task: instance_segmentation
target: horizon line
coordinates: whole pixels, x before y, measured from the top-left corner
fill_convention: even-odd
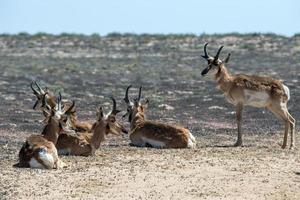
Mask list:
[[[291,37],[299,36],[300,32],[289,35],[272,32],[244,32],[244,33],[233,31],[234,32],[214,33],[208,33],[204,32],[200,33],[187,32],[167,33],[158,32],[154,33],[154,32],[149,33],[145,32],[138,33],[134,32],[124,32],[114,31],[104,34],[102,34],[98,32],[88,33],[72,32],[68,32],[52,33],[41,31],[33,32],[21,31],[16,33],[8,32],[0,32],[0,36],[7,35],[17,36],[18,35],[26,35],[30,36],[43,35],[47,35],[58,36],[67,35],[88,36],[97,36],[101,37],[118,36],[140,36],[144,35],[155,36],[161,35],[168,36],[174,35],[183,36],[198,36],[196,37],[211,35],[211,36],[218,35],[224,35],[222,36],[231,35],[261,35],[273,35],[290,38]]]

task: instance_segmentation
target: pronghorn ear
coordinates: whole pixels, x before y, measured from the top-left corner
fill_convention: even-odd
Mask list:
[[[62,129],[63,129],[63,127],[60,121],[59,124],[59,128]]]
[[[134,99],[134,105],[135,107],[139,107],[139,101],[136,99]]]
[[[103,112],[103,108],[101,107],[97,109],[97,116],[98,120],[101,120],[104,116]]]
[[[149,100],[147,98],[144,104],[143,102],[143,108],[146,109],[147,109],[149,104]]]
[[[228,63],[230,59],[231,53],[228,53],[227,57],[225,58],[224,63]]]
[[[116,121],[116,117],[112,115],[109,115],[106,120],[108,123],[115,123]]]

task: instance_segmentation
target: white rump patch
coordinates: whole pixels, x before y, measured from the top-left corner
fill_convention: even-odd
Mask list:
[[[245,105],[249,105],[255,107],[263,107],[267,106],[268,103],[270,99],[269,93],[268,95],[266,92],[261,92],[259,91],[247,90],[248,89],[244,90],[245,98]]]
[[[48,168],[53,168],[54,164],[54,160],[52,155],[48,153],[45,149],[41,150],[39,152],[39,157],[43,162],[47,167],[48,165]]]
[[[44,165],[41,164],[41,163],[37,161],[34,157],[32,157],[29,163],[30,167],[33,168],[38,168],[42,169],[46,168],[43,166],[45,165],[49,167],[47,168],[53,168],[54,164],[54,160],[52,155],[47,152],[47,150],[42,148],[42,150],[41,148],[38,155],[40,160],[41,159],[42,160]]]
[[[45,167],[40,163],[33,157],[32,157],[29,163],[29,164],[31,168],[35,168],[44,169]]]
[[[59,149],[58,151],[58,155],[70,155],[71,154],[71,150],[68,148],[66,149]]]
[[[189,132],[189,136],[188,143],[187,147],[190,148],[195,148],[196,146],[196,140],[194,136],[193,136],[191,132]]]
[[[143,146],[147,146],[145,145],[148,144],[155,148],[164,148],[166,146],[164,142],[159,141],[151,139],[144,137],[142,137],[143,142],[144,142]]]

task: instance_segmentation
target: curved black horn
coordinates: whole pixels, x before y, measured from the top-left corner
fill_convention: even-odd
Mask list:
[[[36,81],[34,81],[35,84],[41,93],[44,93],[44,91]]]
[[[221,46],[218,50],[218,51],[215,57],[214,56],[214,60],[217,60],[219,57],[219,55],[221,51],[224,46]]]
[[[57,98],[57,102],[58,110],[61,110],[62,106],[61,104],[62,98],[61,94],[59,91],[59,96]]]
[[[75,100],[74,102],[73,100],[71,105],[64,113],[68,114],[72,112],[72,108],[73,109],[75,105]]]
[[[33,88],[33,82],[31,82],[30,86],[33,91],[33,92],[36,96],[40,94]]]
[[[142,90],[142,86],[140,86],[139,91],[138,97],[137,101],[140,102],[141,94]]]
[[[228,53],[228,55],[225,60],[225,61],[223,62],[228,63],[230,59],[231,53]]]
[[[116,109],[116,100],[112,97],[109,98],[113,101],[113,109],[111,110],[115,111]]]
[[[203,58],[208,59],[209,57],[208,53],[207,52],[207,48],[206,50],[208,43],[205,43],[204,48],[204,54],[206,55],[201,55]]]
[[[130,102],[128,94],[129,90],[132,86],[133,85],[129,85],[126,90],[124,101],[128,104],[130,104]]]
[[[36,107],[39,101],[37,100],[34,105],[33,108],[34,109],[36,109]]]
[[[115,115],[120,112],[122,111],[118,110],[117,111],[116,104],[116,100],[112,97],[110,97],[113,102],[113,109],[111,113]]]

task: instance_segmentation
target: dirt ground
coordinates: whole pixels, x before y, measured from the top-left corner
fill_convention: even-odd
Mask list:
[[[234,107],[224,101],[224,96],[215,87],[214,83],[201,77],[201,71],[206,64],[200,57],[204,42],[210,42],[209,51],[213,55],[220,44],[225,46],[222,58],[231,51],[232,59],[228,67],[232,73],[241,73],[267,75],[283,79],[291,91],[289,110],[297,121],[300,117],[300,108],[297,104],[300,99],[300,64],[299,60],[300,46],[300,37],[285,37],[270,35],[229,35],[172,37],[128,36],[101,37],[83,36],[13,36],[1,35],[0,41],[0,199],[231,199],[300,199],[300,155],[299,128],[296,129],[296,150],[282,150],[280,146],[283,138],[283,124],[268,111],[263,109],[245,108],[243,126],[245,147],[231,147],[237,138]],[[133,84],[136,89],[140,84],[144,86],[143,96],[149,98],[150,102],[148,118],[165,122],[181,124],[189,128],[196,137],[197,145],[196,149],[164,149],[138,148],[129,145],[128,134],[121,137],[109,136],[94,157],[84,157],[64,156],[60,157],[67,165],[66,169],[48,170],[13,168],[13,164],[17,163],[18,153],[25,138],[32,134],[40,134],[43,128],[41,112],[32,110],[34,98],[29,85],[34,79],[57,93],[61,91],[64,98],[75,100],[80,119],[93,121],[95,117],[95,109],[102,104],[107,112],[111,105],[108,97],[112,95],[116,98],[120,109],[125,110],[125,106],[122,100],[127,85]],[[133,89],[132,96],[137,95],[137,90]],[[128,122],[120,118],[123,123],[128,127]]]

